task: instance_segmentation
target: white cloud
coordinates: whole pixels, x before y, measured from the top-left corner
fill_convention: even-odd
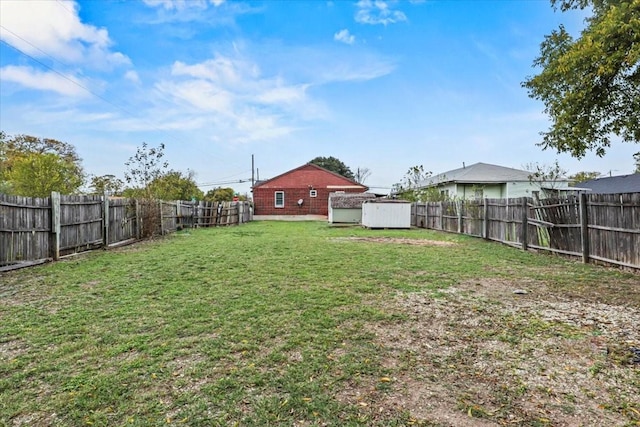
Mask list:
[[[161,8],[167,10],[172,10],[201,9],[206,9],[210,3],[216,7],[220,6],[226,1],[224,0],[153,0],[142,0],[147,5],[153,7]]]
[[[140,79],[138,74],[136,71],[132,70],[129,70],[125,73],[124,78],[134,83],[140,83]]]
[[[208,6],[206,0],[142,0],[147,6],[162,8],[166,10],[184,10],[190,8],[204,9]]]
[[[0,24],[4,27],[0,32],[0,38],[4,41],[31,56],[39,58],[48,57],[53,57],[62,62],[100,69],[108,69],[116,66],[130,64],[129,58],[119,52],[111,51],[112,42],[106,29],[82,23],[78,14],[78,5],[73,1],[61,1],[32,0],[28,1],[0,1]]]
[[[355,81],[365,81],[372,80],[390,74],[396,67],[392,61],[381,59],[375,56],[369,55],[359,55],[356,61],[351,61],[334,62],[331,67],[326,67],[319,76],[321,82],[325,83]]]
[[[215,57],[200,63],[189,64],[177,61],[172,65],[169,76],[155,85],[162,98],[177,102],[182,108],[182,115],[193,117],[206,117],[207,126],[215,127],[215,134],[222,138],[227,142],[243,142],[274,139],[292,133],[296,127],[295,123],[305,119],[305,113],[313,109],[315,103],[307,97],[308,84],[301,83],[293,84],[278,76],[264,76],[256,64],[238,55],[232,56],[215,55]]]
[[[380,0],[360,0],[356,5],[358,9],[355,18],[356,22],[365,24],[378,25],[376,24],[386,25],[400,22],[407,21],[407,17],[402,11],[396,10],[392,10],[389,6],[388,2]]]
[[[86,83],[78,82],[76,78],[70,75],[64,76],[51,72],[44,72],[36,70],[30,67],[10,65],[0,68],[0,80],[10,82],[17,83],[25,87],[33,89],[56,92],[63,95],[76,97],[90,95],[87,91],[81,88],[79,85],[86,86]],[[73,84],[74,80],[78,84]]]
[[[349,30],[347,29],[343,29],[334,34],[334,40],[337,41],[342,42],[346,44],[352,45],[355,41],[355,36],[350,34]]]
[[[290,84],[278,77],[263,77],[259,67],[254,63],[241,58],[226,57],[218,55],[214,58],[201,63],[190,65],[178,61],[172,66],[171,75],[187,78],[176,85],[183,89],[192,85],[197,85],[197,90],[179,91],[185,95],[185,99],[192,100],[193,104],[220,106],[224,109],[230,107],[233,102],[238,102],[258,104],[266,104],[278,107],[284,107],[306,100],[306,91],[309,86],[308,84]],[[217,98],[225,100],[224,105],[216,102],[212,103],[211,98]],[[203,104],[202,98],[207,98],[206,102]]]
[[[232,111],[234,96],[235,95],[209,82],[199,79],[192,79],[178,82],[167,81],[163,81],[157,84],[155,88],[177,100],[182,104],[200,111],[201,112],[216,112],[221,114],[225,114]]]
[[[277,84],[270,88],[266,88],[263,92],[258,95],[256,99],[261,103],[274,105],[283,104],[292,104],[304,101],[306,96],[306,91],[309,86],[308,84],[294,85],[283,85]]]

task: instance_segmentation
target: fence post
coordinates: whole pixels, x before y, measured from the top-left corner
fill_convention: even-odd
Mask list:
[[[199,201],[198,201],[193,203],[192,208],[192,214],[193,228],[199,228],[199,216],[198,212],[199,206],[201,202]]]
[[[461,234],[463,230],[463,215],[464,201],[462,201],[458,200],[457,202],[456,200],[457,214],[458,218],[457,219],[457,231],[460,235]]]
[[[104,232],[103,239],[103,246],[106,248],[109,244],[109,228],[110,224],[109,211],[109,198],[106,191],[103,196],[103,234]]]
[[[134,199],[135,203],[136,228],[136,239],[140,239],[142,235],[142,227],[143,227],[141,214],[140,213],[140,207],[138,199]]]
[[[175,216],[176,216],[175,220],[176,230],[177,230],[179,225],[182,225],[184,229],[184,224],[182,224],[181,211],[181,202],[182,201],[178,200],[176,202],[176,212]]]
[[[161,236],[164,235],[163,220],[163,210],[162,201],[160,200],[158,200],[159,213],[160,223],[160,234]]]
[[[60,255],[60,234],[61,230],[60,199],[60,193],[56,192],[52,192],[51,195],[51,240],[51,252],[53,260],[58,260]]]
[[[423,227],[421,228],[428,228],[429,220],[429,215],[428,202],[424,202],[424,214]]]
[[[441,200],[439,203],[439,214],[440,230],[444,230],[443,217],[443,203]]]
[[[522,221],[521,236],[522,248],[523,252],[528,250],[528,201],[526,197],[522,197],[521,202],[522,211],[521,215]]]
[[[579,201],[580,213],[581,235],[582,257],[583,263],[589,263],[590,250],[589,245],[588,211],[587,194],[581,192]]]
[[[484,239],[489,239],[489,230],[488,211],[489,211],[488,206],[488,199],[485,197],[483,200],[483,235]]]

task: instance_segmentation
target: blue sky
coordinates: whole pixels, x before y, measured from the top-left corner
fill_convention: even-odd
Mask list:
[[[603,159],[591,154],[580,161],[536,146],[548,124],[542,104],[529,98],[520,83],[536,71],[531,66],[544,35],[562,23],[575,35],[582,29],[585,12],[555,13],[547,0],[505,1],[286,1],[158,0],[130,1],[0,0],[0,129],[10,134],[26,134],[57,139],[75,145],[87,174],[124,176],[125,163],[143,141],[153,146],[164,142],[170,169],[194,171],[205,192],[214,184],[250,178],[252,153],[261,179],[269,178],[301,165],[318,156],[335,156],[352,168],[369,168],[373,174],[364,183],[373,187],[391,188],[411,166],[422,165],[435,174],[481,161],[520,169],[527,163],[552,164],[556,159],[568,172],[593,171],[616,175],[631,173],[637,145],[616,144]],[[249,183],[221,184],[243,192],[249,191]]]

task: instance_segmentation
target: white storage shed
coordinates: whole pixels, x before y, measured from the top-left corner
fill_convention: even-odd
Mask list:
[[[340,223],[345,223],[360,224],[362,219],[362,203],[367,200],[371,200],[376,198],[375,194],[369,193],[338,193],[332,192],[329,196],[328,222],[333,224]]]
[[[403,200],[382,199],[364,201],[362,205],[362,225],[368,228],[405,228],[407,229],[411,227],[411,202]]]

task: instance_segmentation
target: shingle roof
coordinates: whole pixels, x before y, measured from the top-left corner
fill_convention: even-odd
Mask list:
[[[640,173],[636,173],[636,174],[599,178],[576,184],[575,187],[589,190],[590,193],[606,194],[625,193],[633,193],[640,192]]]
[[[375,194],[369,193],[337,193],[333,192],[335,193],[330,193],[329,199],[331,208],[343,209],[347,209],[360,208],[362,204],[365,200],[371,200],[376,199]]]
[[[510,181],[529,181],[530,172],[522,170],[516,169],[490,164],[480,162],[461,168],[445,172],[431,177],[420,184],[425,186],[442,183],[452,182],[463,183],[502,183]]]
[[[433,185],[448,183],[475,184],[497,184],[511,182],[530,182],[529,176],[532,172],[496,165],[479,162],[471,165],[439,174],[431,177],[421,183],[422,187]],[[558,182],[568,183],[568,180],[561,179]]]
[[[327,174],[332,175],[339,180],[348,185],[360,186],[365,190],[369,188],[364,185],[359,183],[354,180],[345,177],[339,174],[312,163],[307,163],[269,179],[256,181],[254,184],[253,189],[258,188],[262,186],[267,186],[271,183],[287,175],[293,174],[302,170],[310,168],[314,168]]]

